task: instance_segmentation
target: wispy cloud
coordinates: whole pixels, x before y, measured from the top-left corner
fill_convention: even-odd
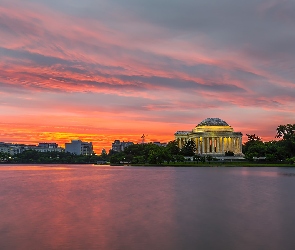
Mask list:
[[[294,120],[295,96],[295,46],[295,2],[286,0],[237,2],[233,0],[213,1],[170,0],[168,5],[165,1],[121,0],[80,1],[34,0],[25,1],[11,0],[0,0],[0,113],[5,122],[1,125],[6,130],[1,135],[3,140],[10,136],[17,141],[21,140],[24,126],[28,135],[32,129],[36,141],[40,135],[42,140],[58,138],[64,132],[63,127],[74,127],[77,134],[84,138],[96,132],[85,129],[94,126],[93,122],[105,124],[100,129],[100,139],[96,143],[97,148],[110,145],[111,133],[126,138],[137,138],[140,133],[138,126],[143,126],[142,130],[153,132],[157,138],[173,139],[173,129],[181,129],[181,123],[185,127],[193,126],[208,116],[217,116],[226,120],[244,132],[255,130],[267,137],[272,137],[270,129],[264,130],[266,120],[270,128]],[[54,129],[48,134],[43,128],[49,123]],[[36,128],[31,128],[32,121],[36,124]],[[21,122],[15,117],[22,117]],[[251,121],[256,120],[255,126]]]

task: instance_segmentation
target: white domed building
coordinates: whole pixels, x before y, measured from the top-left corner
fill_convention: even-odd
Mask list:
[[[243,156],[242,151],[242,132],[234,132],[233,128],[224,121],[219,118],[207,118],[200,123],[191,131],[178,131],[173,135],[175,135],[175,139],[178,143],[179,148],[182,148],[185,143],[189,140],[194,140],[197,148],[196,153],[201,155],[224,156],[225,152],[228,151],[234,152],[235,156]]]

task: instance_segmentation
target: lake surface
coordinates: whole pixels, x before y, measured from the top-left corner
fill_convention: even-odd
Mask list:
[[[0,249],[93,249],[110,250],[114,249],[143,250],[217,249],[236,250],[276,249],[293,250],[295,246],[295,168],[228,168],[222,167],[212,168],[134,167],[118,167],[82,165],[0,165]]]

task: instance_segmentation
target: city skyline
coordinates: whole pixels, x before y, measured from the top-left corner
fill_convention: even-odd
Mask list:
[[[110,149],[113,140],[140,142],[142,134],[147,134],[146,140],[166,142],[173,140],[175,131],[182,129],[190,130],[207,117],[218,117],[227,122],[237,131],[241,131],[246,141],[246,134],[256,134],[266,141],[275,139],[277,125],[294,123],[295,97],[295,30],[295,2],[286,0],[258,1],[254,0],[244,1],[225,0],[219,1],[189,0],[179,1],[107,0],[91,1],[65,0],[61,1],[53,0],[0,0],[0,141],[19,143],[55,142],[61,144],[77,139],[93,143],[95,152],[101,152],[102,148]]]

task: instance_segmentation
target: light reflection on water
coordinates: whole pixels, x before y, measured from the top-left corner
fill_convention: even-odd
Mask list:
[[[294,198],[295,178],[289,178],[295,171],[291,168],[205,168],[123,167],[68,165],[43,165],[26,166],[0,165],[0,249],[165,249],[286,249],[294,249],[295,241],[293,236],[295,216],[295,205]]]

